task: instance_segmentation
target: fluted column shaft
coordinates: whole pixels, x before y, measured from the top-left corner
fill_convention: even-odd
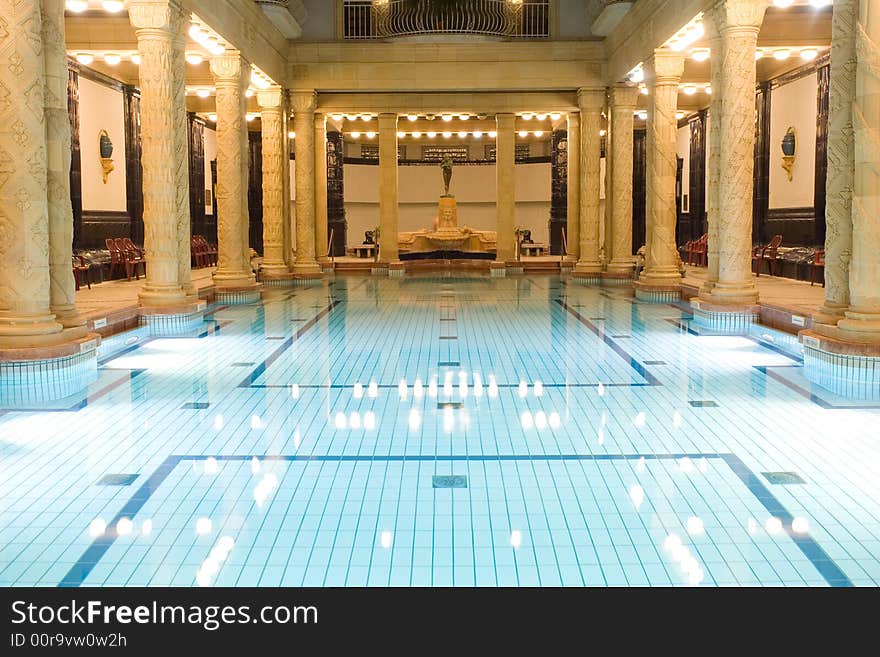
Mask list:
[[[713,288],[718,279],[719,263],[719,191],[721,173],[720,140],[720,133],[723,109],[723,42],[717,28],[718,22],[714,11],[709,11],[705,22],[710,46],[711,86],[714,92],[710,100],[709,117],[709,148],[706,173],[708,180],[706,205],[707,211],[707,276],[700,293],[706,294]]]
[[[398,244],[398,168],[397,113],[381,113],[379,117],[379,213],[380,217],[379,258],[382,262],[390,263],[399,259]]]
[[[496,251],[496,261],[501,262],[514,261],[516,257],[515,216],[515,115],[510,113],[496,114],[496,226],[497,230]]]
[[[217,188],[216,197],[218,217],[218,266],[213,276],[215,284],[221,287],[248,287],[254,285],[255,281],[248,257],[247,160],[246,90],[250,82],[250,67],[237,51],[227,50],[225,54],[211,58],[210,64],[216,88],[217,130]]]
[[[43,53],[39,0],[23,2],[7,2],[0,4],[0,15],[5,27],[0,33],[0,83],[4,92],[0,108],[0,150],[5,154],[0,159],[0,347],[29,346],[59,340],[62,328],[50,311],[49,234],[49,214],[47,197],[46,130],[44,115]]]
[[[675,202],[677,106],[678,88],[684,64],[681,54],[665,51],[656,51],[650,66],[652,78],[647,127],[647,177],[646,210],[648,229],[648,237],[646,243],[646,265],[639,279],[647,285],[675,285],[681,281],[675,238],[676,210]]]
[[[568,250],[568,259],[577,262],[580,251],[580,234],[579,230],[580,218],[580,114],[576,112],[568,113],[567,160],[567,233],[566,237]]]
[[[48,217],[50,293],[50,308],[64,328],[83,326],[85,322],[75,308],[75,283],[71,268],[73,233],[73,221],[70,197],[71,129],[67,106],[68,72],[64,23],[65,0],[41,0],[42,32],[45,78],[44,99],[46,135]]]
[[[263,231],[263,257],[261,271],[264,276],[269,277],[290,272],[284,260],[284,176],[289,174],[289,165],[285,150],[284,94],[280,87],[276,86],[256,93],[261,111]]]
[[[190,210],[189,166],[190,162],[189,151],[188,125],[186,105],[185,54],[189,22],[188,17],[177,4],[170,3],[172,10],[177,14],[172,21],[175,29],[172,35],[173,117],[176,222],[177,226],[177,254],[179,283],[186,296],[197,300],[197,291],[192,282],[191,257],[192,216]]]
[[[315,163],[314,140],[314,120],[317,97],[313,90],[291,92],[291,99],[294,113],[295,149],[295,190],[296,258],[293,269],[296,274],[312,274],[321,273],[315,257]]]
[[[639,94],[639,89],[622,85],[611,88],[610,100],[611,128],[609,132],[610,138],[610,148],[606,147],[612,154],[610,171],[606,171],[606,177],[610,179],[611,194],[606,196],[606,204],[610,203],[610,221],[608,227],[611,234],[608,242],[611,246],[607,270],[611,273],[631,273],[633,268],[632,237],[632,227],[633,147],[633,117]]]
[[[580,195],[579,258],[575,269],[576,273],[600,273],[602,268],[599,257],[601,180],[600,176],[601,154],[601,114],[605,104],[605,89],[579,89],[578,100],[580,111]]]
[[[314,135],[315,159],[315,228],[316,254],[319,262],[327,259],[328,237],[327,160],[326,131],[326,116],[322,114],[315,114]]]
[[[767,4],[765,0],[722,0],[714,14],[722,44],[721,91],[723,102],[719,139],[720,143],[720,178],[718,202],[718,281],[706,295],[711,301],[724,304],[755,304],[759,294],[753,280],[751,255],[752,237],[754,150],[755,137],[754,116],[756,67],[755,56],[758,35]]]
[[[129,6],[129,18],[135,29],[141,61],[139,68],[139,78],[141,97],[144,245],[147,263],[145,282],[139,294],[140,303],[145,306],[161,306],[182,304],[186,295],[181,285],[178,257],[178,228],[176,155],[178,140],[175,131],[180,127],[175,118],[175,60],[173,43],[181,26],[182,15],[172,3],[133,2]]]
[[[842,320],[838,324],[839,328],[857,338],[874,342],[880,340],[880,124],[880,3],[862,0],[859,7],[856,34],[857,67],[856,76],[856,93],[853,112],[855,166],[852,204],[853,252],[849,274],[850,306]]]

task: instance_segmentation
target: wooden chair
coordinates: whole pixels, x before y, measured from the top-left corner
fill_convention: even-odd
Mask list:
[[[207,266],[212,266],[217,264],[218,254],[218,250],[217,245],[209,243],[205,237],[201,235],[196,235],[194,238],[198,245],[200,251]]]
[[[114,274],[117,267],[123,269],[127,274],[130,280],[130,268],[127,264],[127,259],[114,238],[105,238],[105,244],[110,254],[110,266],[109,277],[114,279]]]
[[[138,265],[142,265],[145,276],[146,261],[143,251],[134,246],[130,239],[126,238],[116,238],[115,244],[123,259],[126,271],[127,280],[131,280],[132,273],[134,273],[136,280],[139,280]],[[126,239],[131,247],[126,244]]]
[[[692,264],[705,267],[707,264],[708,234],[705,234],[694,242],[692,249]]]
[[[825,249],[817,249],[814,255],[813,261],[811,264],[811,286],[815,285],[818,270],[820,267],[824,269],[825,263]],[[825,287],[824,277],[822,281],[822,286]]]
[[[755,270],[756,275],[760,277],[763,266],[763,262],[768,262],[768,271],[771,276],[775,276],[776,272],[778,249],[781,245],[783,240],[783,235],[775,235],[770,242],[763,246],[758,246],[753,249],[752,258],[753,264],[757,263]]]
[[[75,281],[75,288],[77,291],[81,288],[82,278],[84,276],[88,289],[91,289],[90,273],[91,263],[84,257],[80,255],[72,255],[72,268]]]

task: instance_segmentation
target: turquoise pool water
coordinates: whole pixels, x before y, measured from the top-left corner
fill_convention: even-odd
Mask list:
[[[102,347],[98,379],[85,394],[31,410],[6,410],[0,416],[0,584],[20,586],[232,585],[289,586],[732,586],[876,585],[880,578],[880,405],[847,401],[813,387],[803,378],[800,351],[793,337],[757,327],[751,336],[701,335],[684,305],[652,305],[634,300],[630,291],[581,286],[556,277],[489,278],[443,275],[400,279],[339,277],[312,288],[265,292],[261,304],[212,307],[203,325],[180,337],[151,337],[144,329],[112,337]]]

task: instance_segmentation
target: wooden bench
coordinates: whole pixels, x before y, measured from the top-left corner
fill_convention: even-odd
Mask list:
[[[378,245],[373,244],[362,244],[349,248],[349,251],[359,258],[373,258]]]
[[[527,256],[538,256],[542,255],[547,251],[547,247],[545,244],[537,243],[521,243],[521,251],[522,255]]]

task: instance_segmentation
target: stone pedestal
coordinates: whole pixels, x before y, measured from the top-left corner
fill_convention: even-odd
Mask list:
[[[457,231],[458,227],[457,214],[457,203],[454,196],[441,196],[439,201],[438,224],[438,231],[451,230]]]
[[[648,301],[665,302],[677,299],[680,293],[680,282],[679,259],[675,240],[676,208],[675,204],[677,107],[678,86],[684,67],[683,55],[669,51],[656,51],[648,68],[652,86],[649,98],[649,114],[647,130],[647,177],[646,212],[649,229],[646,245],[646,265],[640,277],[634,284],[637,298]]]

